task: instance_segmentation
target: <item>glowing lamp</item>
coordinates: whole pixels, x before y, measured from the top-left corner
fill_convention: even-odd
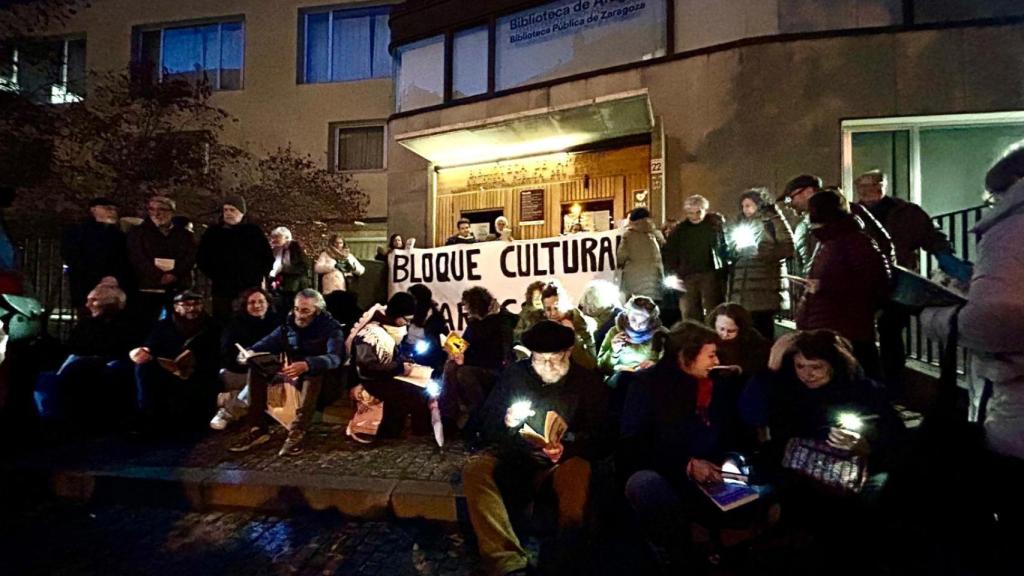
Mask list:
[[[428,396],[432,399],[438,398],[441,392],[441,384],[435,380],[431,380],[427,382],[425,389]]]
[[[511,418],[515,421],[515,425],[517,425],[536,413],[532,408],[532,402],[528,400],[515,401],[510,407],[511,413]]]
[[[732,242],[737,249],[742,249],[752,247],[757,244],[757,232],[754,226],[747,224],[742,224],[735,227],[730,234]]]
[[[838,414],[838,421],[840,428],[851,431],[858,432],[863,428],[864,423],[861,417],[854,413],[850,412],[846,412]]]
[[[420,355],[426,354],[430,348],[430,344],[425,340],[420,340],[415,343],[414,348],[415,354]]]

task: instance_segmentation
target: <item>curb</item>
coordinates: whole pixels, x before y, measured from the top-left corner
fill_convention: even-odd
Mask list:
[[[38,470],[32,475],[48,484],[52,494],[60,498],[82,502],[147,503],[201,510],[224,508],[253,510],[280,514],[309,510],[335,510],[348,517],[364,519],[382,519],[390,516],[402,519],[419,519],[452,523],[457,522],[465,506],[462,488],[446,482],[257,471],[195,468],[145,467],[132,466],[79,470]]]

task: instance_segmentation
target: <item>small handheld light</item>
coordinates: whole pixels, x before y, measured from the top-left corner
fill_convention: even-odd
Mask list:
[[[516,421],[517,425],[525,420],[529,417],[535,414],[535,412],[532,408],[532,402],[528,400],[515,401],[510,407],[511,413],[511,418]]]
[[[425,340],[420,340],[415,343],[414,348],[414,352],[418,355],[422,355],[427,353],[430,348],[430,344]]]
[[[840,428],[851,431],[858,432],[863,428],[864,423],[862,418],[857,414],[850,412],[843,412],[838,415],[838,421]]]
[[[428,396],[432,399],[438,398],[441,392],[441,384],[435,380],[431,380],[427,382],[425,389]]]
[[[749,224],[742,224],[735,227],[730,234],[733,243],[737,249],[742,249],[755,246],[757,243],[757,234],[755,228]]]

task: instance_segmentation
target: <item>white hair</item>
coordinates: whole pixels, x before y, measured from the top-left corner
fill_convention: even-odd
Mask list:
[[[292,239],[292,235],[291,231],[287,228],[283,226],[279,226],[270,231],[270,237],[275,237],[284,238],[290,241]]]
[[[701,195],[692,195],[684,200],[683,207],[698,208],[705,211],[709,209],[710,204],[708,200]]]

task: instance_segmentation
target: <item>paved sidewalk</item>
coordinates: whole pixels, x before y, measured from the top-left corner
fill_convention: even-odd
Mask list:
[[[236,507],[275,512],[334,509],[351,516],[369,518],[395,517],[458,521],[461,495],[461,469],[468,455],[461,442],[453,441],[440,450],[432,439],[410,439],[362,445],[344,437],[344,426],[324,423],[314,425],[307,436],[304,452],[297,456],[276,456],[285,436],[283,429],[275,428],[271,441],[246,453],[232,453],[227,449],[242,431],[215,432],[193,441],[158,441],[140,437],[95,438],[39,450],[1,466],[21,477],[48,481],[57,495],[83,501],[181,504],[194,509]]]
[[[476,552],[451,525],[417,522],[386,522],[347,520],[335,513],[310,513],[281,518],[250,512],[187,512],[160,508],[101,505],[45,504],[1,523],[0,528],[0,562],[4,574],[23,576],[36,575],[134,575],[161,576],[208,575],[373,575],[388,576],[423,575],[466,576],[478,574]]]

